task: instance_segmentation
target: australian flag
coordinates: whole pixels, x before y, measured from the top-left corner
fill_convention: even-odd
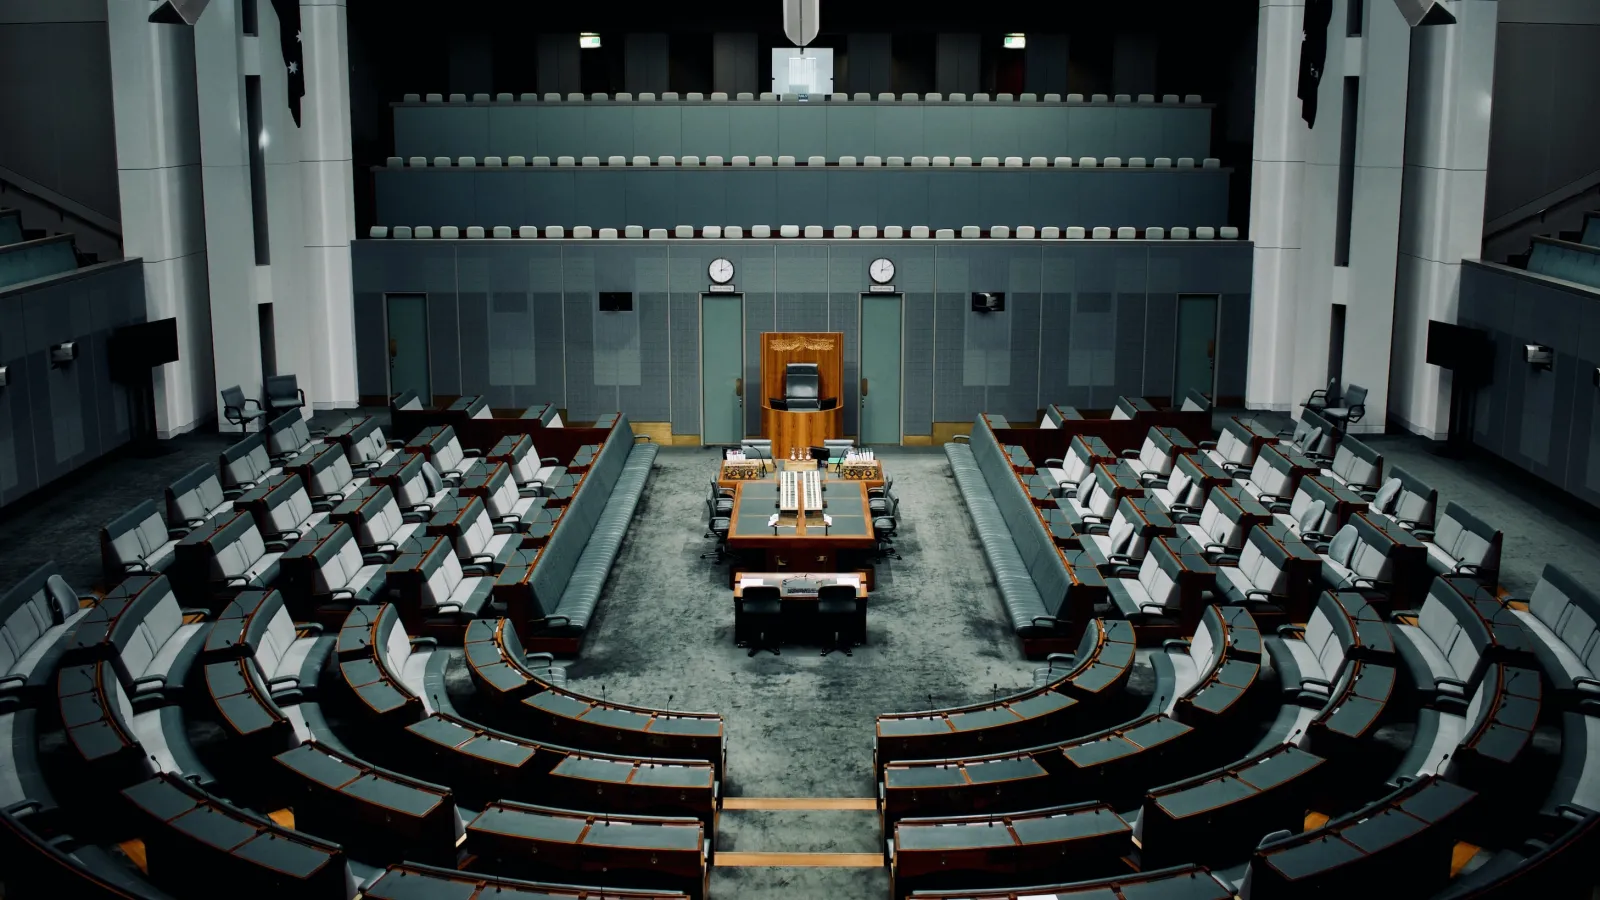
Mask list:
[[[299,0],[271,0],[278,19],[281,50],[287,77],[287,92],[288,104],[297,128],[301,123],[301,104],[305,91],[304,64]]]

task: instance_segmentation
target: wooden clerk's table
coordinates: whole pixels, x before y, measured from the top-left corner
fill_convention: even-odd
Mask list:
[[[764,571],[838,572],[837,558],[840,550],[872,550],[876,545],[865,482],[832,478],[824,480],[825,513],[832,518],[832,526],[824,527],[819,515],[810,513],[799,523],[788,516],[775,528],[768,524],[770,516],[777,511],[779,484],[775,476],[760,480],[735,481],[734,507],[726,543],[729,549],[740,552],[763,551],[765,560]]]

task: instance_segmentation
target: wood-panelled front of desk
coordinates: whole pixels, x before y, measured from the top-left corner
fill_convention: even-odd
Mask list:
[[[762,435],[771,439],[773,458],[780,460],[788,459],[791,450],[796,449],[808,454],[808,447],[824,447],[824,440],[842,437],[842,410],[838,408],[816,411],[796,411],[774,410],[764,403],[762,410]]]

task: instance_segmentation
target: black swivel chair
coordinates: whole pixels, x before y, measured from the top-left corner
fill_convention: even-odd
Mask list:
[[[264,390],[267,407],[274,413],[306,406],[304,391],[298,387],[296,375],[291,374],[269,376],[265,379]]]
[[[825,645],[821,655],[826,656],[838,649],[848,656],[853,656],[852,647],[865,643],[866,617],[866,601],[858,596],[855,586],[844,584],[822,585],[818,590],[817,621],[819,631],[826,637],[832,637]]]
[[[891,500],[895,499],[892,494],[893,478],[887,475],[883,487],[868,488],[869,508],[871,514],[875,516],[884,515],[888,513]]]
[[[715,558],[719,563],[727,557],[726,543],[731,524],[731,518],[727,515],[720,515],[716,507],[715,501],[712,497],[708,497],[706,502],[708,519],[707,536],[715,537],[716,543],[713,550],[700,554],[700,559]]]
[[[245,397],[240,387],[236,385],[220,391],[223,404],[223,414],[225,419],[247,431],[250,423],[264,418],[267,413],[255,399]]]
[[[898,501],[890,495],[886,499],[888,504],[886,514],[874,513],[872,523],[877,544],[878,558],[889,558],[898,560],[902,558],[893,544],[893,538],[897,535],[898,517]]]
[[[721,487],[713,477],[710,481],[711,496],[715,501],[715,506],[718,516],[731,516],[733,508],[734,490]]]
[[[769,650],[775,655],[782,655],[779,645],[782,610],[781,590],[774,586],[754,586],[743,589],[742,596],[736,598],[735,639],[737,646],[750,648],[746,656],[753,657],[762,650]]]

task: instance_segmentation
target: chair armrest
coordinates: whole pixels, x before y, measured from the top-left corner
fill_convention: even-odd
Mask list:
[[[1231,553],[1224,553],[1216,556],[1210,561],[1214,564],[1222,565],[1227,564],[1237,564],[1240,560],[1240,555]]]
[[[542,457],[538,460],[541,464],[560,465],[560,460],[555,457]]]
[[[404,449],[406,442],[399,439],[387,438],[385,442],[386,447],[394,449]]]
[[[169,527],[167,530],[168,538],[172,540],[177,540],[187,535],[192,529],[192,527]]]
[[[1433,680],[1435,688],[1446,686],[1458,688],[1464,695],[1468,686],[1463,680],[1445,676],[1435,676]]]
[[[1111,577],[1120,578],[1137,577],[1140,571],[1138,567],[1128,566],[1115,566],[1110,573]]]
[[[1037,626],[1041,625],[1054,628],[1058,625],[1058,618],[1050,616],[1033,616],[1030,624]]]
[[[1047,662],[1050,663],[1062,662],[1070,665],[1076,662],[1074,653],[1052,653],[1047,655]]]
[[[370,565],[383,565],[389,562],[387,555],[380,553],[363,554],[363,563]]]
[[[965,435],[960,434],[952,436],[952,443],[966,443],[970,444],[970,435]]]
[[[436,638],[430,637],[414,637],[409,640],[412,648],[437,648],[438,642]]]
[[[462,566],[462,571],[464,575],[468,575],[487,576],[491,574],[486,564],[470,564]]]
[[[154,574],[153,570],[151,570],[145,562],[141,560],[136,562],[123,564],[124,574]]]
[[[268,679],[268,683],[269,687],[284,684],[298,684],[299,679],[297,675],[286,675]]]
[[[534,620],[531,624],[549,627],[562,627],[570,625],[570,618],[558,615],[552,615],[539,620]]]
[[[1332,686],[1331,682],[1325,679],[1314,677],[1302,676],[1302,682],[1305,684],[1316,685],[1324,688],[1330,690]]]
[[[1468,575],[1474,577],[1479,577],[1484,570],[1481,565],[1468,563],[1459,563],[1454,567],[1454,571],[1458,574]]]
[[[1600,693],[1600,680],[1587,676],[1578,676],[1573,679],[1574,686],[1586,692]]]
[[[133,680],[132,687],[137,690],[141,686],[147,684],[154,684],[163,685],[167,682],[165,676],[161,675],[147,675]]]
[[[1218,442],[1216,441],[1200,441],[1196,446],[1201,449],[1216,449]]]
[[[1140,455],[1140,450],[1124,450],[1119,453],[1119,457],[1125,459],[1138,459]]]
[[[548,668],[554,664],[554,658],[553,654],[542,652],[525,652],[523,658],[523,662],[530,665]]]
[[[1277,635],[1285,637],[1299,637],[1304,635],[1305,630],[1304,626],[1291,623],[1279,626],[1277,630]]]
[[[13,674],[0,677],[0,688],[13,684],[21,686],[27,683],[27,676]]]
[[[1257,589],[1253,589],[1245,592],[1246,599],[1260,598],[1271,602],[1275,602],[1270,591]]]
[[[287,542],[280,540],[270,540],[265,542],[264,547],[267,550],[273,552],[284,552],[288,550],[289,546]]]
[[[181,608],[180,611],[184,617],[197,616],[204,618],[211,615],[211,610],[199,608]]]
[[[1059,468],[1064,466],[1064,460],[1061,458],[1051,458],[1044,460],[1044,467],[1055,467]]]
[[[347,588],[341,588],[332,591],[330,595],[330,599],[339,600],[354,600],[354,592]]]
[[[296,623],[296,628],[297,632],[303,632],[308,636],[320,635],[324,633],[325,629],[321,623],[313,622]]]
[[[1370,577],[1362,576],[1353,578],[1348,584],[1352,587],[1365,587],[1377,590],[1382,590],[1393,582],[1381,581]]]
[[[477,458],[482,456],[482,451],[479,449],[463,449],[463,457],[468,458]]]
[[[257,409],[261,409],[262,407],[259,401],[254,398],[250,398],[246,397],[242,403],[246,406],[253,404]],[[244,409],[241,405],[238,409]]]
[[[1430,529],[1413,529],[1411,533],[1421,541],[1427,542],[1431,542],[1434,537],[1434,531]]]
[[[1172,638],[1162,641],[1162,647],[1165,650],[1173,650],[1180,649],[1186,651],[1190,648],[1190,643],[1188,639],[1180,638]]]
[[[227,587],[246,587],[250,581],[242,576],[231,576],[223,579],[222,584]]]
[[[312,507],[314,511],[321,512],[331,512],[343,498],[338,495],[328,495],[328,497],[312,501]]]

